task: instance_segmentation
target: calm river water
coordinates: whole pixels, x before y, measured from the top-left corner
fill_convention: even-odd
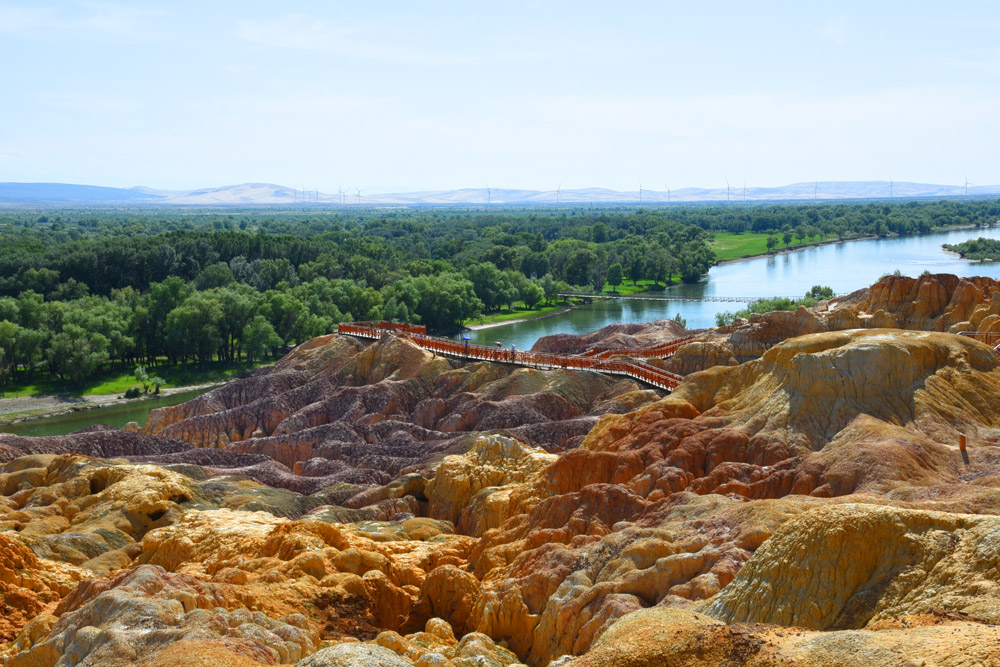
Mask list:
[[[668,296],[802,296],[815,284],[831,286],[836,293],[847,293],[872,284],[883,274],[899,270],[904,274],[915,277],[926,270],[936,273],[952,273],[962,276],[979,275],[1000,278],[1000,263],[976,263],[963,260],[941,248],[942,243],[955,243],[979,237],[1000,239],[1000,229],[965,229],[913,237],[854,241],[811,247],[782,254],[712,267],[707,277],[697,284],[673,286],[661,294]],[[689,328],[705,328],[714,326],[717,312],[740,310],[746,304],[718,302],[692,302],[680,303],[628,300],[599,301],[556,317],[507,325],[466,333],[474,343],[489,344],[500,341],[508,348],[512,343],[519,349],[529,349],[539,337],[557,333],[583,334],[616,322],[644,322],[681,314]]]
[[[191,399],[209,390],[201,389],[192,391],[182,392],[159,398],[138,401],[74,412],[52,417],[31,420],[17,424],[0,426],[0,433],[13,433],[24,436],[36,436],[63,435],[79,429],[97,424],[105,424],[120,428],[130,421],[135,421],[144,424],[151,410],[155,408],[179,404]]]

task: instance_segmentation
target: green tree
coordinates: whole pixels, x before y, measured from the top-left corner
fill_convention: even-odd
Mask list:
[[[0,395],[4,394],[9,378],[15,365],[15,358],[16,342],[21,330],[19,326],[3,319],[0,323]]]
[[[219,323],[219,329],[223,339],[220,358],[229,362],[237,361],[241,351],[242,333],[245,327],[253,318],[257,312],[261,298],[250,286],[235,284],[216,290],[216,299],[221,312]]]
[[[18,294],[19,322],[20,326],[32,329],[36,329],[41,326],[43,314],[43,306],[44,300],[42,296],[31,290],[27,290]]]
[[[592,286],[595,293],[602,293],[607,279],[607,268],[602,264],[596,264],[591,267],[591,273],[590,277]]]
[[[282,339],[283,343],[287,346],[301,329],[301,325],[297,325],[297,319],[308,316],[308,311],[304,304],[289,293],[273,290],[269,290],[264,296],[262,312],[271,324],[275,331]]]
[[[49,334],[47,329],[30,329],[22,327],[17,333],[14,351],[14,372],[17,372],[18,367],[22,367],[29,377],[33,376],[36,368],[43,359],[43,354]]]
[[[598,222],[593,228],[592,237],[594,242],[599,244],[607,242],[608,233],[606,225],[602,222]]]
[[[282,344],[282,340],[268,320],[262,315],[255,315],[252,320],[245,325],[241,334],[241,339],[247,356],[247,360],[252,363],[263,358],[266,351]]]
[[[425,276],[411,277],[398,281],[387,288],[386,304],[395,309],[405,309],[414,315],[418,322],[425,324],[431,331],[444,332],[458,329],[465,320],[478,314],[483,306],[476,293],[472,282],[456,273],[445,273],[435,276]]]
[[[833,289],[829,286],[815,285],[806,293],[805,297],[819,300],[831,299],[834,295]]]
[[[170,313],[184,302],[194,289],[188,285],[180,277],[172,276],[158,283],[151,283],[141,323],[139,325],[139,332],[144,340],[146,353],[150,362],[154,363],[157,355],[166,354],[172,363],[177,363],[176,351],[177,348],[168,344],[168,333],[167,320]]]
[[[186,363],[188,358],[195,358],[200,365],[209,362],[223,344],[223,338],[219,328],[219,323],[222,317],[222,310],[215,295],[210,292],[200,293],[196,292],[186,299],[183,303],[168,314],[166,324],[168,345],[175,355],[181,359],[182,363]]]
[[[133,375],[143,388],[143,393],[148,393],[150,385],[150,377],[147,371],[143,366],[139,365],[134,368]]]
[[[503,292],[503,303],[511,310],[513,302],[521,298],[522,292],[531,283],[520,271],[507,270],[503,272],[504,283]]]
[[[88,332],[78,325],[68,323],[62,331],[52,337],[46,354],[50,370],[63,380],[67,380],[78,385],[99,371],[102,366],[108,362],[108,341],[102,334]]]
[[[617,286],[622,284],[623,276],[622,265],[617,262],[611,265],[608,269],[607,276],[607,281],[612,287],[613,291],[617,292]]]
[[[524,256],[521,261],[520,270],[526,277],[540,277],[546,275],[549,271],[549,261],[543,253],[539,252],[533,252]]]
[[[521,300],[529,310],[534,309],[537,304],[544,298],[545,294],[544,290],[537,282],[529,281],[523,285],[519,292]]]
[[[647,253],[644,262],[647,279],[651,280],[656,284],[663,281],[669,284],[671,272],[671,265],[670,258],[666,251],[658,245],[654,245]]]
[[[17,323],[20,321],[19,316],[19,312],[18,301],[12,297],[0,297],[0,320],[6,320],[10,322]]]
[[[643,277],[644,273],[644,263],[641,255],[637,254],[632,260],[629,265],[628,278],[633,282],[633,286],[637,286],[637,281]]]
[[[74,324],[91,333],[100,333],[108,343],[107,350],[111,360],[120,361],[123,366],[129,363],[135,348],[135,341],[129,334],[132,312],[126,305],[98,296],[90,296],[83,299],[64,303],[63,324]]]
[[[204,268],[198,275],[195,281],[197,289],[204,291],[210,289],[225,286],[235,282],[235,277],[232,271],[226,263],[217,263]]]
[[[544,297],[547,303],[551,303],[557,298],[559,291],[557,282],[553,277],[551,273],[547,273],[541,278],[540,285],[542,288]]]
[[[587,248],[580,248],[570,253],[565,271],[565,280],[573,285],[586,286],[593,284],[593,269],[598,263],[598,258],[595,252]]]
[[[509,286],[502,272],[491,262],[471,264],[464,272],[465,278],[471,282],[476,296],[481,302],[485,311],[489,312],[499,309],[507,297],[506,291]]]

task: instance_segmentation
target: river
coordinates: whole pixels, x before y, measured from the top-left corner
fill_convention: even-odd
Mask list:
[[[63,435],[79,429],[97,424],[105,424],[119,428],[133,420],[143,425],[152,409],[179,404],[192,399],[209,390],[204,388],[151,399],[133,401],[99,408],[95,408],[49,417],[35,419],[15,424],[0,426],[0,433],[12,433],[24,436],[36,436]]]
[[[981,275],[1000,279],[1000,263],[980,263],[967,261],[941,249],[943,243],[956,243],[979,237],[1000,239],[1000,228],[986,229],[962,229],[911,237],[850,241],[810,247],[770,256],[729,263],[713,267],[701,282],[688,285],[675,285],[655,295],[687,297],[726,296],[802,296],[815,284],[830,286],[837,293],[847,293],[871,285],[883,275],[898,270],[903,274],[915,277],[927,270],[933,273],[952,273],[961,276]],[[557,316],[464,333],[475,343],[490,345],[499,340],[506,348],[513,344],[519,349],[530,349],[538,338],[557,333],[583,334],[616,322],[645,322],[680,314],[691,329],[714,327],[717,312],[742,310],[746,304],[727,302],[661,302],[620,299],[599,301]]]
[[[853,241],[810,247],[785,253],[715,266],[700,283],[689,285],[676,285],[656,295],[687,297],[722,296],[802,296],[815,284],[831,286],[836,293],[847,293],[870,285],[884,274],[897,270],[914,277],[926,270],[936,273],[953,273],[961,276],[982,275],[1000,279],[1000,263],[976,263],[963,260],[941,248],[942,243],[956,243],[976,237],[1000,238],[1000,228],[979,230],[965,229],[912,237]],[[746,304],[727,302],[664,302],[622,299],[599,301],[554,317],[500,326],[466,333],[473,342],[490,345],[498,341],[527,351],[539,337],[557,333],[583,334],[616,322],[645,322],[680,314],[691,328],[715,327],[716,312],[741,310]],[[144,422],[152,409],[190,400],[205,390],[198,390],[165,397],[76,412],[0,427],[0,431],[35,436],[64,434],[93,424],[107,424],[120,427],[131,421]]]

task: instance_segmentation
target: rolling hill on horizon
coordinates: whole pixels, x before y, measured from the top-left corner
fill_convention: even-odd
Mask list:
[[[1000,195],[1000,185],[964,186],[884,181],[816,181],[772,187],[693,188],[620,191],[596,187],[577,189],[540,190],[489,188],[471,188],[371,194],[354,190],[332,193],[297,189],[271,183],[248,183],[201,189],[174,191],[144,187],[120,188],[77,184],[0,182],[0,206],[93,206],[106,205],[151,206],[300,206],[333,207],[380,206],[517,205],[646,204],[730,202],[734,204],[789,201],[947,197],[980,197]]]

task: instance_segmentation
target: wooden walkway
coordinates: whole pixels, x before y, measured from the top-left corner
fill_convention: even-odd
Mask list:
[[[427,335],[425,327],[384,321],[372,322],[342,323],[338,327],[338,334],[373,339],[378,339],[390,333],[404,336],[422,348],[444,355],[458,358],[505,363],[545,370],[559,369],[587,370],[611,375],[628,376],[645,384],[670,392],[683,381],[683,376],[650,365],[640,360],[635,361],[613,360],[607,358],[613,355],[626,355],[635,359],[662,358],[671,356],[680,347],[694,338],[689,337],[651,348],[628,350],[607,350],[585,356],[555,355],[480,345]]]
[[[587,370],[612,375],[627,376],[651,386],[670,392],[684,380],[683,376],[647,364],[642,359],[670,357],[682,346],[694,340],[694,335],[649,348],[627,348],[589,351],[583,355],[562,355],[539,353],[472,344],[428,335],[425,326],[380,321],[339,324],[338,334],[373,339],[378,339],[390,333],[405,336],[420,347],[444,355],[458,358],[505,363],[539,369],[562,369]],[[960,333],[990,345],[1000,358],[1000,332],[976,332]],[[629,356],[633,361],[611,360],[610,356]]]

